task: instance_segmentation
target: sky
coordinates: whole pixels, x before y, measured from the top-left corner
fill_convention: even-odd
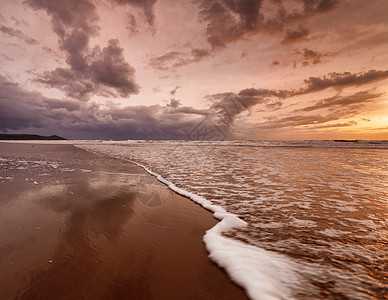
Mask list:
[[[374,139],[388,139],[388,1],[383,0],[80,0],[0,0],[0,133],[30,133],[46,135],[58,135],[71,139],[194,139],[209,140],[228,139],[249,140]]]

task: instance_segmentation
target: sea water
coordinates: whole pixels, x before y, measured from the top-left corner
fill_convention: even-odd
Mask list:
[[[213,212],[221,221],[205,235],[204,240],[211,259],[224,268],[232,279],[247,290],[248,295],[254,299],[386,299],[388,292],[387,240],[388,226],[388,143],[383,141],[367,141],[347,142],[337,141],[263,142],[127,141],[123,142],[93,141],[75,142],[78,147],[94,152],[134,162],[144,168],[175,191],[190,198]]]

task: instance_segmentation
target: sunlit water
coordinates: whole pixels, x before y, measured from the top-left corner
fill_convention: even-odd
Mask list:
[[[249,225],[224,233],[224,235],[261,248],[287,256],[298,266],[297,271],[305,285],[299,286],[296,278],[288,278],[290,286],[295,280],[295,287],[292,293],[294,298],[315,299],[319,298],[340,299],[386,299],[388,291],[387,286],[387,255],[388,161],[387,144],[380,143],[357,146],[344,143],[322,143],[297,145],[281,143],[255,145],[251,143],[139,142],[93,142],[80,146],[86,149],[137,162],[159,174],[178,187],[203,197],[235,214]]]

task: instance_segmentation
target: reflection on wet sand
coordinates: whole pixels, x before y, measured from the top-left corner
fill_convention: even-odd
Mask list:
[[[31,275],[31,279],[26,289],[19,292],[18,298],[25,299],[35,299],[39,298],[48,299],[57,299],[63,295],[68,299],[76,297],[83,294],[89,297],[101,295],[113,285],[116,280],[120,281],[120,276],[116,270],[119,263],[112,255],[112,249],[123,231],[123,226],[133,214],[133,193],[126,191],[118,191],[109,196],[103,191],[89,191],[87,185],[81,185],[75,190],[74,195],[81,195],[69,201],[63,197],[49,198],[44,200],[46,206],[59,213],[67,215],[65,230],[60,234],[60,241],[52,256],[49,267],[34,271]],[[110,273],[109,277],[99,275],[101,267]],[[77,199],[86,195],[87,199]]]
[[[197,205],[175,194],[141,170],[129,163],[94,155],[67,145],[58,145],[54,147],[39,145],[32,150],[22,145],[17,145],[17,151],[0,147],[0,158],[6,150],[11,154],[4,160],[7,167],[0,170],[14,179],[1,183],[0,208],[0,299],[227,299],[247,299],[244,291],[230,281],[226,274],[208,259],[202,240],[205,231],[215,225],[212,215]],[[22,161],[36,161],[34,169],[18,168]],[[50,174],[39,180],[24,180],[45,173]],[[41,163],[49,158],[59,167],[51,168],[51,162]]]
[[[113,284],[115,280],[120,281],[120,274],[115,274],[117,267],[120,263],[112,250],[122,234],[124,226],[133,214],[133,204],[135,197],[135,191],[127,188],[116,186],[112,183],[106,182],[99,188],[94,188],[89,183],[83,183],[66,186],[46,186],[31,192],[20,194],[18,198],[3,208],[1,226],[4,231],[8,226],[18,231],[10,237],[2,233],[1,261],[2,269],[7,269],[15,276],[3,278],[3,289],[10,291],[12,277],[18,281],[22,286],[17,293],[18,298],[25,299],[58,299],[58,293],[69,298],[69,290],[79,295],[79,290],[96,291],[100,292]],[[102,277],[98,275],[101,268],[110,273],[110,277]],[[29,271],[24,274],[24,268]]]

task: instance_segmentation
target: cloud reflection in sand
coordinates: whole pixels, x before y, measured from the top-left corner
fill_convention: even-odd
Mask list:
[[[129,280],[121,278],[120,258],[114,249],[134,213],[133,206],[138,194],[136,186],[127,184],[128,178],[121,174],[100,174],[99,178],[95,175],[86,181],[82,180],[67,184],[36,186],[36,188],[20,194],[18,197],[1,208],[1,257],[0,264],[4,274],[8,274],[7,278],[2,278],[3,295],[7,297],[15,293],[22,299],[30,299],[36,296],[56,297],[60,294],[66,294],[68,298],[70,289],[75,296],[80,290],[87,290],[91,287],[99,290],[115,285],[114,281]],[[147,195],[147,190],[142,190],[142,198],[155,198],[155,193],[151,190]],[[100,278],[98,274],[102,270],[112,276]],[[19,286],[19,291],[12,291],[12,287]]]

